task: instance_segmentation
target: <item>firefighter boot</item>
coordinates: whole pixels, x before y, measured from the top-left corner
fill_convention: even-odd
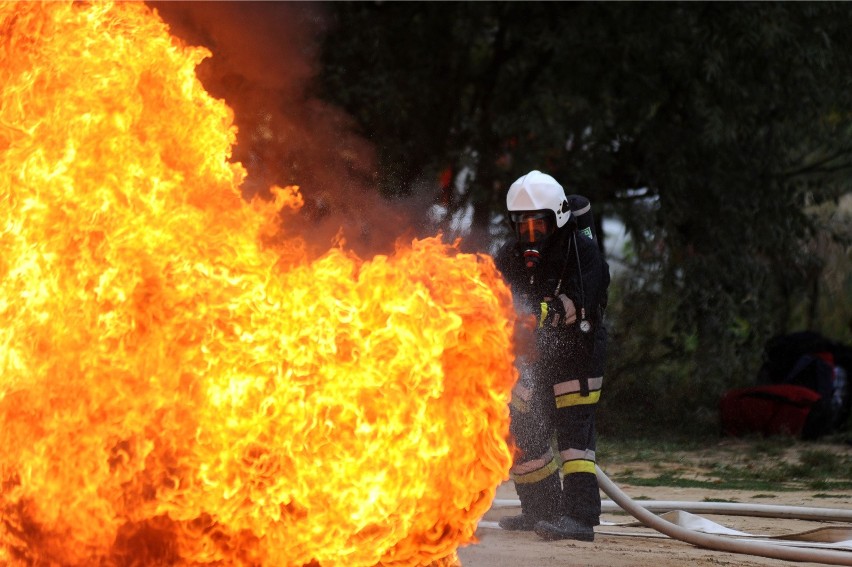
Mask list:
[[[510,531],[533,531],[534,527],[539,521],[537,518],[529,514],[522,514],[512,516],[505,516],[499,519],[498,524],[502,529]]]
[[[558,474],[552,474],[541,481],[529,484],[521,483],[516,485],[516,490],[520,499],[522,512],[520,515],[503,517],[498,521],[498,525],[504,530],[515,531],[533,531],[537,523],[544,521],[555,521],[557,517],[557,512],[561,491],[560,481]]]
[[[545,540],[550,541],[570,539],[570,540],[589,541],[594,541],[594,531],[592,526],[574,519],[568,516],[562,516],[557,519],[552,521],[541,521],[535,524],[534,529],[535,533]]]

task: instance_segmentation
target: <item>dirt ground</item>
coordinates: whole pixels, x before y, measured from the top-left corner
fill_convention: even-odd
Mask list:
[[[507,532],[496,527],[495,523],[501,516],[519,513],[519,508],[491,507],[477,530],[478,543],[460,549],[458,555],[463,567],[523,567],[527,566],[580,567],[697,567],[714,566],[757,567],[787,565],[815,566],[827,563],[796,562],[752,555],[705,549],[671,538],[644,526],[635,527],[604,525],[596,527],[596,537],[593,543],[569,541],[545,542],[532,532]],[[615,483],[632,500],[657,500],[695,502],[720,501],[779,506],[794,506],[852,510],[852,490],[810,491],[781,491],[771,494],[742,491],[663,487],[639,487]],[[729,528],[760,536],[782,536],[834,525],[852,531],[852,522],[821,522],[797,519],[701,514],[703,518]],[[601,517],[602,523],[611,522],[622,524],[635,520],[626,514],[605,512]],[[511,483],[507,482],[498,488],[497,500],[516,500],[517,496]],[[602,463],[601,467],[611,480],[623,466],[635,467],[635,463],[608,467]],[[852,551],[845,551],[849,556],[848,563],[844,557],[839,564],[852,565]],[[608,498],[602,491],[602,498]]]

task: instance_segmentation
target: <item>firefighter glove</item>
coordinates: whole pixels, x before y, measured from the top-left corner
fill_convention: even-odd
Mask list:
[[[560,294],[558,297],[547,299],[540,303],[540,310],[538,327],[540,328],[546,325],[555,326],[562,324],[573,324],[576,320],[576,309],[572,300],[564,294]]]

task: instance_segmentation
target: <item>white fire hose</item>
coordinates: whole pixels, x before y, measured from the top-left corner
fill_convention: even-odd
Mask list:
[[[793,561],[852,566],[852,552],[794,547],[770,543],[740,540],[703,533],[684,528],[657,516],[650,510],[667,511],[675,509],[698,513],[723,513],[727,515],[745,515],[755,517],[790,518],[812,520],[852,522],[852,510],[726,503],[671,502],[663,501],[644,501],[640,504],[632,500],[609,479],[596,464],[596,474],[599,486],[619,508],[630,514],[644,525],[670,537],[702,548]],[[504,507],[521,505],[518,500],[494,500],[492,507]]]
[[[800,561],[839,565],[852,566],[852,553],[837,551],[788,547],[767,543],[738,540],[697,532],[680,527],[657,516],[636,503],[624,494],[603,472],[596,464],[596,474],[600,488],[623,509],[645,525],[673,538],[704,548],[792,561]]]

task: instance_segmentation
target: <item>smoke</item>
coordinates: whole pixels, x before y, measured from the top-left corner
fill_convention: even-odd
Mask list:
[[[345,112],[319,99],[312,92],[319,68],[320,45],[329,23],[324,4],[309,2],[168,2],[150,1],[145,4],[156,10],[170,28],[172,35],[190,44],[206,46],[214,54],[198,67],[198,77],[212,96],[224,99],[234,111],[238,135],[232,158],[243,164],[249,174],[241,189],[246,198],[269,196],[269,186],[299,185],[306,203],[303,209],[282,219],[283,236],[299,234],[319,253],[331,246],[339,234],[345,238],[347,247],[363,257],[390,250],[409,222],[403,210],[382,199],[376,191],[376,160],[372,145],[356,133],[354,121]]]

